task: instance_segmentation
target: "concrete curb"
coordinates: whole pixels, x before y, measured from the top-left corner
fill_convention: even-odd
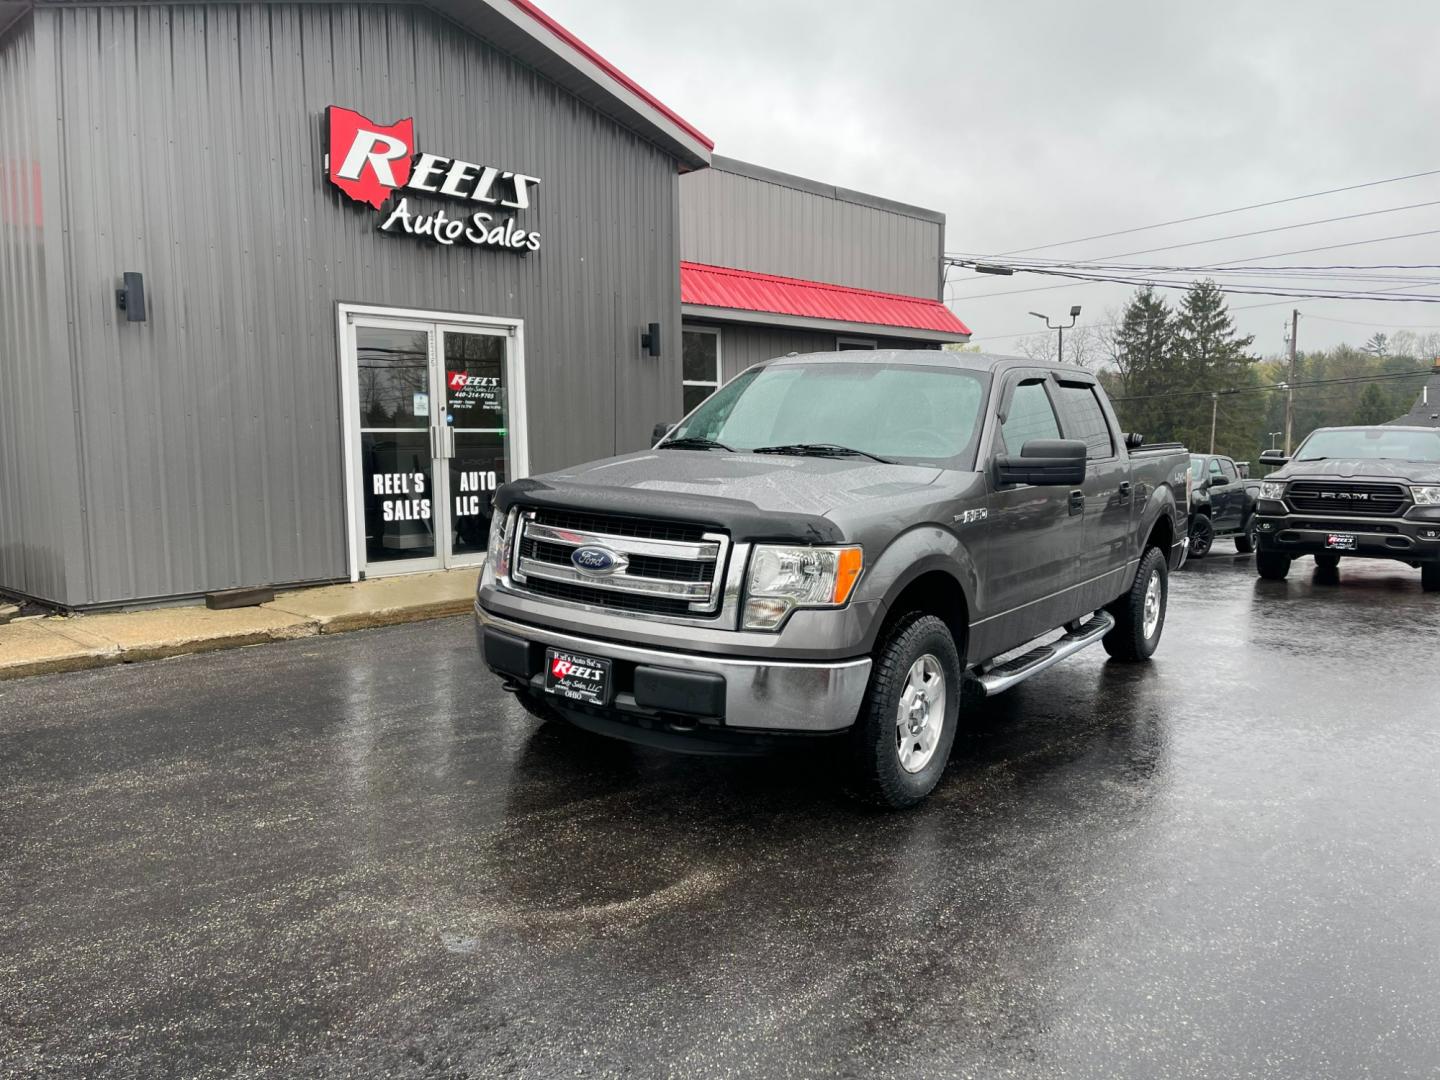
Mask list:
[[[454,616],[472,610],[478,568],[403,576],[285,593],[259,607],[216,610],[195,606],[72,616],[23,619],[0,626],[0,681],[127,663]]]

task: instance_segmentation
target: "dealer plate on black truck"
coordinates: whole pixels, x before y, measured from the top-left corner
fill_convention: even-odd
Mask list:
[[[545,690],[552,694],[582,703],[600,706],[608,705],[611,680],[611,661],[551,648],[547,649],[546,660]]]
[[[1326,548],[1332,550],[1353,551],[1357,549],[1357,539],[1355,535],[1349,534],[1328,534],[1326,541]]]

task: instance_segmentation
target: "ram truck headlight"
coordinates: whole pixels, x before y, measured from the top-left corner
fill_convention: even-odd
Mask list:
[[[758,544],[752,553],[742,623],[744,630],[777,630],[791,611],[800,608],[837,608],[847,602],[862,572],[863,560],[861,548],[857,546],[833,547],[796,547]]]
[[[1284,482],[1263,481],[1260,486],[1260,498],[1268,500],[1273,500],[1278,501],[1283,500],[1286,486]]]
[[[1440,486],[1411,486],[1414,502],[1419,506],[1440,506]]]
[[[491,520],[485,562],[481,575],[480,588],[493,587],[498,580],[509,576],[510,546],[509,542],[512,525],[515,515],[513,511],[507,514],[498,513],[492,510]]]

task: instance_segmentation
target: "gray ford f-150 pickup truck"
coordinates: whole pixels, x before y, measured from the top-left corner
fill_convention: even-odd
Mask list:
[[[533,713],[624,738],[691,751],[723,751],[845,733],[852,791],[894,808],[918,802],[939,782],[957,727],[963,680],[995,694],[1098,640],[1120,660],[1148,659],[1163,633],[1169,571],[1184,561],[1190,456],[1179,445],[1147,448],[1121,433],[1101,387],[1083,368],[939,350],[788,356],[757,365],[727,383],[650,449],[506,484],[495,495],[488,556],[476,598],[477,629],[485,662]]]

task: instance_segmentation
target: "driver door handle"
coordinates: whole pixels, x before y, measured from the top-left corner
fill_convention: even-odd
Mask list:
[[[1118,494],[1121,502],[1126,502],[1130,497],[1132,488],[1130,481],[1122,481],[1119,485],[1118,490]]]
[[[1082,514],[1085,508],[1085,494],[1083,490],[1075,490],[1070,492],[1069,497],[1069,510],[1070,516]]]

